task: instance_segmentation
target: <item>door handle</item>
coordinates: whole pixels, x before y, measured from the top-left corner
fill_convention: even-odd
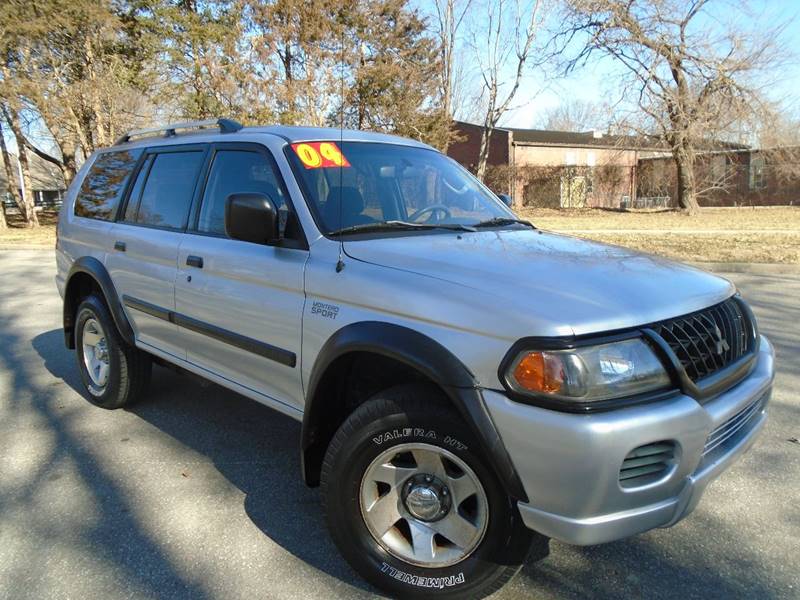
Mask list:
[[[114,244],[114,248],[116,251],[125,252],[126,250],[126,243],[121,241],[116,241]]]
[[[203,267],[203,258],[198,256],[189,255],[186,260],[186,265],[189,266],[202,269]]]

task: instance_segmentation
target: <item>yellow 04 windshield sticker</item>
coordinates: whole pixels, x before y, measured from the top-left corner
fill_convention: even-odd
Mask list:
[[[335,142],[304,142],[290,145],[306,169],[338,167],[349,167],[351,166]]]

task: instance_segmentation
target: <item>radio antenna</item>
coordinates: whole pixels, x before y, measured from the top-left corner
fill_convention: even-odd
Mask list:
[[[340,109],[339,120],[340,138],[339,151],[342,157],[344,156],[343,139],[344,117],[345,91],[345,85],[344,81],[345,73],[345,21],[340,8],[339,17],[341,32],[341,36],[340,49],[341,53],[340,60]],[[343,160],[341,160],[339,166],[339,185],[338,228],[341,232],[343,226]],[[343,247],[343,239],[340,233],[339,240],[339,244],[338,259],[336,265],[336,273],[343,271],[345,265],[343,261],[344,252]]]

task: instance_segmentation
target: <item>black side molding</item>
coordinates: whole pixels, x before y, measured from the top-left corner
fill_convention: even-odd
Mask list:
[[[120,334],[125,341],[131,345],[135,343],[133,330],[124,311],[111,278],[105,266],[96,258],[89,256],[85,256],[76,260],[68,273],[64,296],[63,313],[63,325],[66,347],[74,350],[74,327],[75,315],[80,295],[75,292],[81,291],[82,286],[93,284],[100,289]]]
[[[297,361],[295,353],[204,322],[135,298],[125,295],[122,300],[126,306],[201,334],[292,368],[296,366]]]
[[[169,310],[161,308],[156,305],[131,297],[127,295],[123,295],[123,303],[128,307],[150,315],[163,320],[174,322],[174,321]]]
[[[318,439],[320,429],[324,429],[326,395],[320,386],[327,369],[337,358],[352,352],[369,352],[392,358],[415,369],[440,386],[476,436],[507,492],[516,499],[527,501],[527,495],[485,404],[481,391],[473,375],[462,362],[438,342],[414,330],[394,324],[372,321],[349,324],[333,334],[325,344],[318,355],[312,371],[308,388],[301,437],[301,457],[304,480],[310,485],[316,485],[318,478],[319,457],[328,441]]]

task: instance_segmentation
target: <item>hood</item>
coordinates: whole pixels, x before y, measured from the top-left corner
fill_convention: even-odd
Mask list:
[[[431,234],[349,241],[344,244],[347,255],[361,261],[437,279],[480,291],[498,298],[497,306],[486,306],[487,310],[516,312],[515,318],[530,315],[531,331],[520,332],[520,337],[527,335],[550,335],[569,327],[575,335],[620,329],[641,325],[692,312],[724,300],[736,291],[730,282],[689,266],[619,247],[584,240],[570,236],[526,229],[521,230]],[[467,293],[463,302],[471,301]]]

